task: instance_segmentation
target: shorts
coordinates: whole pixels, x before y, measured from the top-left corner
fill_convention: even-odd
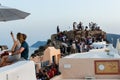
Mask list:
[[[8,57],[8,61],[12,62],[16,62],[16,61],[20,60],[21,56],[20,54],[17,54],[13,55],[9,55]]]

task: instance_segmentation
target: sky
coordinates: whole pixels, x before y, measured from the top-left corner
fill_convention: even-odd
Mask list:
[[[10,33],[12,31],[14,34],[15,35],[19,32],[25,33],[27,36],[27,41],[29,45],[30,46],[36,42],[39,41],[47,41],[50,37],[51,35],[56,33],[56,28],[58,24],[60,28],[60,31],[69,30],[73,29],[72,28],[72,25],[74,21],[78,23],[81,21],[81,23],[82,21],[84,26],[87,26],[89,22],[94,22],[98,24],[101,28],[102,30],[107,32],[108,33],[120,34],[120,4],[119,6],[120,0],[0,0],[1,5],[9,7],[14,8],[30,13],[30,15],[24,19],[11,21],[5,22],[0,22],[0,45],[8,45],[8,46],[10,49],[13,43]]]

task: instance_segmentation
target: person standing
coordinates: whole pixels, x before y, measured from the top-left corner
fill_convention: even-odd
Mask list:
[[[57,26],[57,33],[61,32],[60,31],[59,26]]]

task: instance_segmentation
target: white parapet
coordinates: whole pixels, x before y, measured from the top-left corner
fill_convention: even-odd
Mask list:
[[[14,64],[3,67],[0,68],[0,80],[36,80],[35,71],[35,69],[34,62],[30,61],[19,61],[15,63]]]

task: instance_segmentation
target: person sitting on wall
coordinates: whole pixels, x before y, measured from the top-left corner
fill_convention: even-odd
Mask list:
[[[19,40],[21,44],[21,45],[20,49],[14,52],[13,54],[21,54],[21,59],[26,60],[28,60],[29,47],[27,41],[26,43],[26,38],[27,38],[26,34],[21,34]]]

